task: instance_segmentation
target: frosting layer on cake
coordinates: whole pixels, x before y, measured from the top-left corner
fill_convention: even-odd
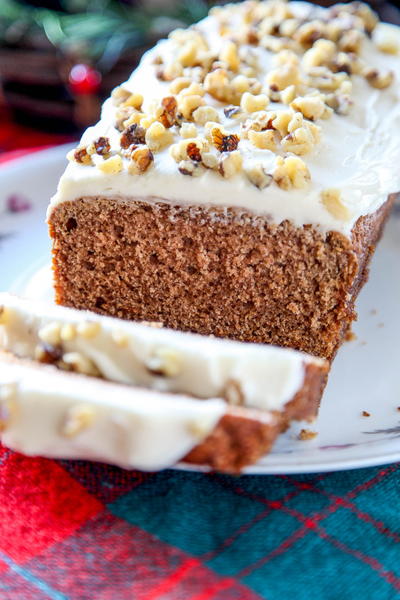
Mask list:
[[[388,195],[400,189],[400,172],[398,168],[400,153],[400,139],[397,133],[400,129],[400,28],[379,23],[372,34],[363,36],[359,42],[358,57],[370,70],[369,79],[360,73],[351,74],[351,99],[348,114],[334,112],[327,118],[318,118],[316,122],[320,130],[320,140],[301,158],[308,172],[301,187],[281,188],[272,177],[280,159],[297,156],[293,152],[256,147],[247,137],[242,135],[246,114],[234,119],[226,115],[228,103],[220,101],[208,93],[204,96],[207,105],[216,109],[219,123],[227,135],[240,135],[237,151],[241,153],[244,168],[227,179],[214,169],[206,168],[199,177],[188,177],[187,171],[179,171],[169,146],[154,152],[154,165],[139,175],[128,171],[129,158],[122,153],[121,164],[116,171],[107,173],[96,166],[71,162],[62,178],[49,210],[59,203],[89,196],[136,198],[150,202],[158,201],[186,205],[208,204],[214,206],[242,208],[276,223],[289,220],[296,226],[311,224],[323,233],[333,230],[349,236],[358,217],[375,212],[385,201]],[[179,35],[161,42],[145,56],[123,88],[144,98],[141,110],[148,115],[156,101],[171,95],[170,89],[171,81],[160,80],[160,56],[166,65],[181,51]],[[237,5],[228,5],[195,26],[214,54],[221,54],[230,36],[221,35],[222,26],[233,31],[242,24],[245,13],[254,3],[247,2]],[[121,131],[115,128],[117,108],[110,99],[105,102],[100,122],[85,132],[81,143],[84,147],[103,135],[110,139],[110,154],[120,152]],[[253,57],[259,81],[265,82],[276,65],[277,53],[260,45],[239,44],[240,51]],[[328,10],[299,2],[288,4],[291,15],[300,21],[327,20]],[[245,174],[260,165],[271,181],[269,185],[257,186]],[[387,73],[388,69],[394,76],[392,83],[383,89],[371,86],[369,82],[375,73]],[[266,110],[280,115],[289,108],[281,101],[273,101],[271,93]],[[169,130],[173,143],[181,140],[178,127],[174,126]],[[199,137],[206,133],[203,125],[195,123]],[[104,158],[95,155],[93,165],[101,165]]]

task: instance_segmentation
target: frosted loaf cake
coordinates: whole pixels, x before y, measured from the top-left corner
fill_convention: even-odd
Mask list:
[[[145,55],[140,66],[104,105],[101,121],[85,133],[78,148],[70,154],[70,162],[50,206],[48,216],[53,249],[56,295],[58,303],[134,320],[162,321],[167,327],[247,341],[270,343],[293,347],[331,360],[355,317],[354,300],[367,275],[367,265],[400,184],[399,160],[400,154],[400,85],[399,28],[379,23],[374,13],[362,2],[323,8],[305,3],[276,1],[258,2],[249,1],[213,10],[208,18],[187,30],[176,31]]]

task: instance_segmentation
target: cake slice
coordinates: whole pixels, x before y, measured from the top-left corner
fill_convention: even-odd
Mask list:
[[[280,430],[279,418],[272,413],[230,406],[222,399],[214,398],[198,400],[184,395],[165,393],[113,383],[59,370],[54,367],[21,361],[9,355],[0,354],[0,441],[8,447],[25,454],[57,458],[86,459],[106,462],[126,468],[137,468],[143,470],[157,470],[173,466],[182,459],[190,463],[208,466],[215,470],[234,473],[253,463],[270,448]]]
[[[220,397],[230,404],[280,413],[283,427],[292,419],[313,419],[316,415],[327,372],[327,362],[293,350],[231,341],[174,331],[157,326],[135,323],[24,299],[5,293],[0,293],[0,348],[19,357],[53,365],[59,368],[120,383],[201,398]]]
[[[396,132],[400,127],[400,86],[399,27],[388,31],[367,5],[358,2],[323,8],[308,3],[275,1],[235,3],[213,10],[208,18],[187,30],[178,30],[145,55],[140,66],[104,105],[100,122],[85,133],[79,145],[69,156],[70,162],[48,210],[57,303],[132,320],[160,321],[170,328],[240,340],[287,346],[332,360],[356,315],[354,303],[368,273],[368,265],[400,184],[400,143]]]
[[[58,457],[96,459],[127,467],[153,470],[173,465],[179,460],[208,466],[218,471],[237,472],[256,461],[271,448],[276,438],[292,421],[315,418],[328,370],[326,361],[291,350],[211,338],[165,329],[155,324],[140,324],[23,299],[0,292],[0,427],[4,444],[23,453]]]

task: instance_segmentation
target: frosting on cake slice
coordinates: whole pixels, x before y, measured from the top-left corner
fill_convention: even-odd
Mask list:
[[[136,323],[76,310],[24,299],[5,293],[0,293],[0,346],[17,356],[55,365],[62,369],[104,378],[111,381],[143,387],[168,393],[186,394],[200,398],[221,397],[231,404],[271,411],[282,411],[304,386],[307,370],[311,367],[321,373],[322,378],[327,369],[325,361],[293,350],[264,345],[230,341],[166,329],[157,324]]]

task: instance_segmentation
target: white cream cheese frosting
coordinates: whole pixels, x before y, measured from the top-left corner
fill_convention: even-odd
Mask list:
[[[242,173],[226,180],[210,169],[200,177],[189,178],[179,172],[168,148],[154,155],[154,167],[140,175],[132,175],[125,170],[113,175],[107,175],[96,168],[71,162],[62,177],[56,194],[52,200],[49,211],[60,203],[83,197],[139,198],[151,202],[158,201],[184,205],[203,205],[221,207],[236,207],[267,218],[276,224],[288,219],[296,226],[311,224],[323,233],[333,230],[349,236],[358,218],[376,211],[386,201],[388,194],[400,191],[400,171],[398,167],[400,154],[400,55],[381,52],[386,24],[378,24],[371,39],[364,37],[359,57],[371,68],[391,70],[395,76],[393,83],[385,89],[373,89],[361,75],[352,75],[354,105],[347,116],[333,114],[330,119],[317,121],[321,131],[321,141],[303,158],[310,172],[311,181],[305,189],[284,190],[274,184],[260,191]],[[143,94],[146,109],[155,98],[160,99],[168,95],[169,82],[157,80],[154,60],[158,55],[166,56],[173,51],[173,41],[169,39],[161,42],[144,56],[140,65],[124,85],[127,90]],[[109,137],[113,151],[118,149],[120,134],[114,127],[115,105],[108,99],[104,105],[100,122],[85,132],[81,143],[88,144],[100,135]],[[269,150],[257,149],[245,138],[238,143],[245,165],[261,160],[267,169],[275,164],[276,155]],[[339,189],[349,217],[343,220],[329,212],[321,201],[321,192],[329,187]],[[196,26],[206,37],[212,50],[217,50],[222,41],[217,31],[216,16],[210,16]],[[221,123],[228,133],[238,133],[239,125],[234,121],[225,117],[222,105],[208,97],[207,103],[217,108]],[[265,74],[271,69],[273,55],[262,47],[251,49],[257,54],[260,66]],[[289,4],[299,16],[311,8],[308,3],[294,2]],[[392,26],[390,32],[393,48],[396,38],[400,39],[400,28]],[[278,113],[288,107],[275,102],[270,108]],[[323,13],[326,9],[313,7],[312,11]]]
[[[61,372],[49,367],[20,364],[0,356],[0,439],[7,447],[28,455],[58,458],[85,459],[107,462],[126,468],[136,468],[144,470],[157,470],[174,465],[211,433],[228,408],[222,399],[199,400],[175,394],[167,394],[95,380],[79,375]],[[273,417],[266,414],[260,417],[265,423],[273,422]]]
[[[76,310],[24,299],[5,293],[0,293],[0,347],[22,358],[37,359],[41,349],[58,349],[54,357],[82,372],[99,376],[111,381],[149,388],[167,393],[186,394],[200,398],[224,397],[228,402],[267,411],[281,411],[304,385],[306,365],[313,364],[323,368],[324,361],[293,350],[264,345],[238,342],[159,328]]]

